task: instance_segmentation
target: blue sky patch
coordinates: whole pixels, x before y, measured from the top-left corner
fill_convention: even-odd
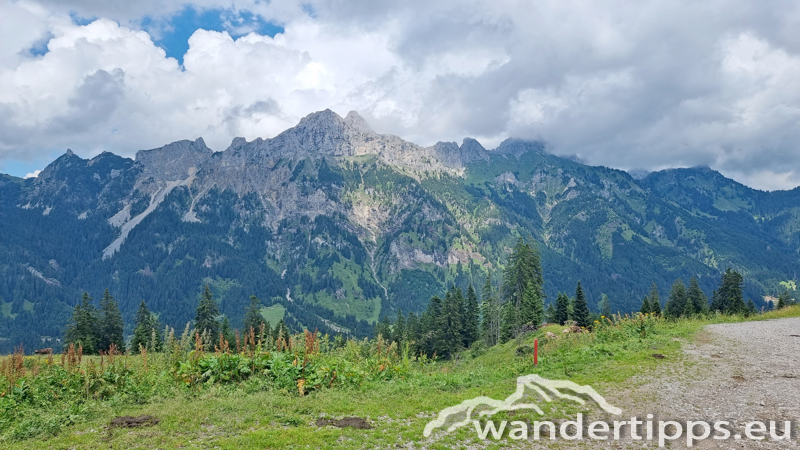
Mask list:
[[[73,23],[74,24],[80,26],[84,26],[89,24],[97,19],[96,17],[85,17],[81,16],[74,12],[70,12],[70,17]]]
[[[31,46],[28,50],[29,54],[35,56],[42,56],[49,52],[48,45],[49,41],[54,37],[52,33],[47,32]]]
[[[189,47],[188,40],[196,30],[201,29],[212,31],[227,31],[232,37],[237,38],[252,32],[273,37],[277,34],[284,32],[284,27],[265,21],[261,17],[247,11],[238,11],[222,9],[199,9],[189,6],[176,14],[165,24],[147,17],[142,20],[142,28],[150,33],[156,45],[164,49],[168,57],[176,58],[182,66],[183,58]]]

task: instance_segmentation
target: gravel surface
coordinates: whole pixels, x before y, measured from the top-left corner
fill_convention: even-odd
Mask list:
[[[695,421],[729,421],[733,426],[732,435],[740,434],[743,439],[720,441],[708,439],[695,443],[694,448],[800,448],[800,430],[797,426],[800,422],[800,338],[791,335],[800,335],[800,318],[785,319],[707,326],[692,343],[684,343],[684,359],[665,366],[661,371],[634,377],[632,391],[617,397],[626,416],[636,415],[640,418],[653,413],[656,420]],[[792,441],[751,441],[744,437],[744,424],[751,421],[778,422],[780,435],[785,421],[793,421]],[[672,443],[671,448],[687,448],[685,439]],[[618,447],[643,446],[629,442]]]
[[[608,402],[623,409],[622,416],[601,415],[588,420],[603,420],[608,422],[628,420],[633,416],[642,419],[652,413],[655,430],[659,420],[681,422],[685,425],[686,421],[703,421],[712,424],[716,421],[727,421],[731,423],[731,436],[741,435],[741,439],[694,441],[694,449],[800,449],[800,341],[800,324],[800,318],[784,319],[708,326],[690,342],[683,342],[683,357],[664,360],[657,370],[634,376],[627,390],[604,389]],[[561,440],[555,442],[537,441],[507,443],[519,448],[592,449],[596,448],[627,449],[658,448],[658,441],[631,441],[629,428],[625,427],[621,433],[628,438],[615,441],[597,441],[569,442]],[[744,424],[751,421],[778,422],[778,432],[782,435],[785,421],[792,421],[792,441],[770,441],[768,431],[766,441],[753,441],[744,437]],[[666,443],[666,448],[688,448],[684,433],[681,439]],[[697,428],[695,433],[700,434],[702,430]]]

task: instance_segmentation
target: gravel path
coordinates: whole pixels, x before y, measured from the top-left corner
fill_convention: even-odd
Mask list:
[[[635,377],[631,391],[618,397],[626,416],[636,415],[640,418],[651,412],[657,420],[729,421],[735,427],[732,433],[744,435],[744,424],[753,421],[768,423],[773,420],[780,423],[779,430],[783,430],[783,422],[792,420],[794,427],[791,441],[758,442],[746,439],[721,441],[707,439],[696,443],[694,448],[800,448],[800,431],[797,427],[800,422],[800,338],[791,335],[800,335],[800,318],[784,319],[708,326],[693,342],[684,344],[685,359],[666,365],[662,371]],[[672,443],[672,448],[686,448],[686,440]]]
[[[716,440],[710,438],[694,442],[693,449],[800,449],[800,341],[800,324],[800,318],[784,319],[708,326],[690,342],[683,342],[684,357],[664,361],[657,370],[632,377],[628,389],[607,391],[605,397],[611,404],[623,408],[622,416],[602,415],[589,420],[626,421],[633,417],[644,420],[648,414],[653,414],[654,430],[659,421],[678,421],[685,425],[686,421],[703,421],[712,424],[717,421],[728,421],[731,425],[731,436],[741,434],[742,439]],[[541,449],[549,448],[570,449],[658,449],[658,441],[631,441],[629,427],[622,430],[623,439],[612,441],[531,441],[510,445],[518,448]],[[784,421],[793,421],[792,441],[770,441],[768,431],[766,441],[752,441],[744,436],[745,423],[759,420],[769,426],[770,421],[779,422],[778,431],[782,436]],[[666,448],[687,448],[685,433],[681,439],[666,443]],[[718,434],[712,429],[711,436]]]

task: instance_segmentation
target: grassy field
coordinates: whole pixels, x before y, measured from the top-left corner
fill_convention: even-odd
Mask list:
[[[271,327],[275,327],[282,318],[283,320],[285,313],[286,309],[283,305],[278,304],[268,307],[262,307],[260,311],[261,314],[264,318],[269,323]]]
[[[189,384],[182,382],[162,386],[146,398],[137,399],[126,395],[84,400],[62,424],[48,424],[48,420],[63,420],[63,414],[43,411],[38,415],[28,413],[23,420],[38,420],[42,427],[31,429],[30,436],[14,435],[5,428],[0,433],[3,449],[65,448],[147,448],[220,448],[237,450],[271,448],[367,448],[404,446],[413,443],[431,448],[451,448],[478,442],[473,429],[462,429],[450,434],[436,433],[429,438],[423,438],[423,428],[441,409],[481,395],[502,399],[514,392],[516,376],[534,374],[551,379],[564,379],[593,386],[601,395],[623,387],[633,375],[658,368],[681,353],[681,341],[690,340],[707,324],[745,320],[733,317],[716,317],[712,319],[671,321],[648,318],[635,319],[597,326],[594,332],[564,336],[560,326],[548,326],[522,339],[487,349],[475,348],[458,361],[436,362],[411,360],[397,363],[406,368],[390,379],[373,379],[366,377],[358,383],[314,390],[301,396],[294,386],[278,386],[259,377],[252,377],[243,382]],[[112,417],[152,415],[161,421],[153,427],[131,429],[108,427]],[[341,418],[346,416],[356,416],[369,420],[372,429],[320,427],[314,423],[321,418]],[[543,405],[548,418],[565,417],[579,411],[592,415],[598,409],[554,403]],[[800,306],[758,316],[756,320],[800,316]],[[540,361],[536,368],[526,349],[535,337],[540,339]],[[129,358],[132,370],[142,370],[143,361],[138,356]],[[159,355],[150,355],[150,373],[157,371]],[[517,421],[528,413],[518,412],[498,415],[513,415]],[[554,340],[543,338],[548,330],[560,337]],[[7,422],[18,427],[19,418],[6,417]],[[659,360],[652,357],[657,351],[668,359]],[[168,376],[156,373],[152,377]]]

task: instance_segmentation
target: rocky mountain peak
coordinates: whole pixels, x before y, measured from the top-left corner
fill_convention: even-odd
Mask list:
[[[460,151],[462,160],[465,164],[479,160],[484,160],[488,159],[488,154],[485,148],[476,140],[465,136],[460,147]]]
[[[352,110],[347,115],[344,119],[345,123],[349,125],[353,129],[362,133],[369,134],[374,133],[370,126],[363,117],[359,115],[356,111]]]
[[[508,138],[501,143],[497,148],[496,151],[503,154],[511,154],[518,157],[529,151],[533,151],[543,153],[545,148],[541,142],[533,141],[528,141],[516,138]]]
[[[203,139],[199,138],[193,141],[186,140],[178,141],[156,149],[137,151],[135,162],[143,168],[143,177],[148,177],[158,181],[171,181],[185,179],[192,174],[206,161],[212,156],[213,151],[207,147]]]
[[[84,162],[86,161],[76,155],[68,148],[66,152],[44,168],[34,182],[36,184],[43,184],[54,177],[57,172],[71,166],[75,163],[80,162]]]
[[[309,114],[301,119],[297,126],[292,129],[305,129],[328,130],[338,130],[342,128],[344,124],[344,119],[330,109],[316,112]]]
[[[433,146],[434,154],[438,161],[439,161],[447,167],[454,167],[458,168],[463,167],[463,163],[460,150],[458,146],[455,142],[443,142],[439,141]]]

